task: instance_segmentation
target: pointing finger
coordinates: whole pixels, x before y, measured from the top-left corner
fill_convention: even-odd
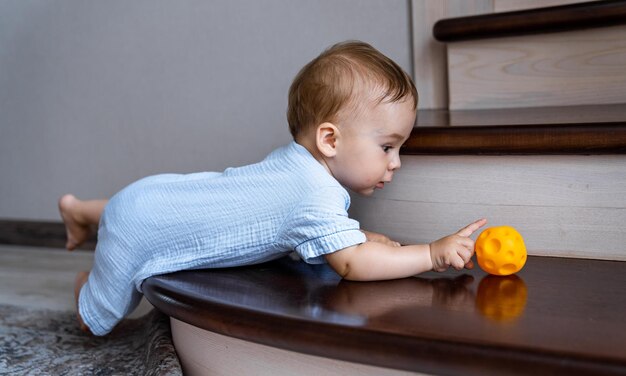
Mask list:
[[[483,218],[479,220],[472,223],[466,227],[462,229],[457,232],[457,235],[461,236],[468,237],[481,227],[484,226],[487,222],[487,220]]]

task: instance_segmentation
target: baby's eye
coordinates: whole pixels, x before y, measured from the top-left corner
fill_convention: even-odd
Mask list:
[[[381,147],[383,148],[383,149],[385,153],[386,153],[394,147],[387,145],[385,145]]]

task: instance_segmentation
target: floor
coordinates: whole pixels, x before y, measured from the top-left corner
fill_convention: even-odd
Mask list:
[[[74,310],[73,282],[77,272],[83,270],[89,270],[93,261],[93,252],[79,250],[71,252],[64,249],[16,246],[12,245],[0,245],[0,304],[18,305],[31,308],[41,308],[57,310]],[[138,308],[130,317],[137,317],[142,315],[153,307],[144,299]]]

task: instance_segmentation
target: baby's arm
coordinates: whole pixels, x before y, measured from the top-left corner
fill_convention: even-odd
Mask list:
[[[443,271],[451,266],[458,270],[464,267],[473,268],[471,260],[473,253],[474,241],[468,237],[487,222],[484,218],[467,226],[456,233],[438,240],[430,244],[418,245],[409,245],[399,247],[379,242],[367,241],[361,244],[346,248],[325,256],[327,261],[335,271],[345,279],[365,281],[370,280],[381,280],[402,278],[411,276],[432,270]]]

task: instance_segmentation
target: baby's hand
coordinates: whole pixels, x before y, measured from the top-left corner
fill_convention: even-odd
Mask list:
[[[381,243],[391,246],[396,247],[400,247],[401,245],[400,243],[392,240],[386,236],[378,233],[361,230],[366,236],[366,240]]]
[[[468,237],[478,229],[486,224],[486,219],[481,219],[464,228],[453,234],[438,240],[430,244],[430,254],[434,271],[441,272],[445,271],[451,266],[458,270],[465,268],[471,269],[473,265],[471,258],[474,252],[474,241]]]

